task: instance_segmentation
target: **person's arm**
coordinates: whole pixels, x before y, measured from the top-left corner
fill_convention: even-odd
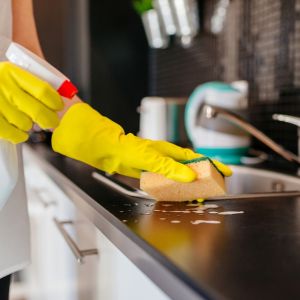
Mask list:
[[[13,25],[13,40],[36,54],[41,57],[43,57],[43,55],[39,41],[34,17],[32,0],[12,0]]]
[[[31,51],[41,57],[44,58],[43,52],[39,41],[34,15],[33,5],[32,0],[12,0],[13,26],[13,40]],[[61,118],[71,106],[82,101],[79,97],[75,96],[72,101],[66,100],[64,102],[64,109],[58,112],[59,117]],[[23,29],[26,28],[26,30]]]
[[[9,90],[11,94],[7,101],[13,98],[17,107],[22,107],[22,113],[28,114],[33,122],[44,121],[46,129],[50,123],[55,127],[52,139],[52,146],[55,151],[83,162],[110,173],[116,173],[138,178],[143,170],[159,173],[171,179],[184,182],[189,182],[194,180],[196,176],[195,171],[177,161],[194,159],[200,155],[188,149],[184,149],[172,144],[162,141],[158,142],[142,139],[131,134],[126,134],[122,127],[100,114],[87,104],[82,103],[78,97],[72,101],[65,102],[65,107],[60,116],[62,121],[58,122],[53,117],[54,111],[61,110],[59,99],[55,99],[57,104],[53,106],[51,99],[59,98],[58,94],[52,89],[46,85],[38,82],[32,75],[5,64],[2,68],[3,78],[7,75],[7,82],[13,86]],[[32,0],[13,0],[13,40],[39,55],[43,56],[39,42],[33,14]],[[9,132],[12,140],[16,142],[25,140],[27,128],[31,125],[30,120],[26,119],[20,128],[24,131],[22,136],[15,138],[14,127],[6,123],[3,118],[4,125],[10,126],[9,130],[2,130],[2,137]],[[43,113],[40,103],[35,103],[34,99],[42,101],[48,108],[55,108],[52,112],[47,111]],[[217,162],[220,170],[226,175],[231,175],[231,169]],[[19,94],[24,88],[32,97],[25,103],[24,98],[27,94]],[[18,123],[19,118],[15,109],[12,114],[12,122]],[[12,77],[18,78],[21,89],[14,85]],[[3,84],[2,89],[5,93],[9,84]],[[3,105],[3,114],[8,112]],[[37,84],[45,88],[37,89]],[[36,104],[34,111],[31,102]],[[46,115],[52,117],[43,120]],[[1,80],[0,82],[0,95],[1,93]],[[45,90],[47,94],[45,99]]]
[[[6,61],[0,61],[0,138],[15,143],[20,143],[26,141],[29,137],[28,133],[34,124],[38,124],[40,128],[49,129],[57,127],[59,123],[57,112],[63,109],[64,105],[62,100],[58,93],[46,82],[13,64]],[[38,55],[42,56],[42,52],[39,44],[33,15],[32,0],[12,0],[12,10],[13,40],[29,49]]]

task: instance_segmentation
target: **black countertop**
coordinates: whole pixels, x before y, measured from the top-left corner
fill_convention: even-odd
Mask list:
[[[98,222],[95,215],[92,221],[98,224],[101,231],[106,235],[144,272],[173,299],[300,299],[300,198],[293,197],[287,198],[211,201],[207,204],[215,204],[219,207],[205,210],[203,214],[199,214],[199,208],[183,203],[156,203],[149,200],[126,197],[96,181],[90,176],[94,169],[83,164],[56,154],[43,145],[30,146],[45,171],[61,186],[63,177],[68,183],[67,191],[74,190],[74,194],[79,193],[89,196],[85,208],[86,213],[95,209],[103,220]],[[216,215],[212,211],[244,211],[244,214],[228,215]],[[192,224],[198,220],[221,222],[214,224]],[[122,238],[116,238],[118,233],[122,233]]]

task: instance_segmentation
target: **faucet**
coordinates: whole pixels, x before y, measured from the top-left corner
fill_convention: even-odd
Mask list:
[[[282,157],[291,162],[293,162],[300,166],[300,161],[299,157],[284,148],[271,139],[266,135],[258,129],[236,114],[226,109],[216,106],[208,104],[204,104],[202,108],[202,114],[208,119],[216,118],[218,116],[222,118],[239,127],[256,138],[271,149]],[[273,115],[274,119],[286,122],[297,125],[300,129],[300,118],[282,115]]]
[[[273,120],[275,120],[285,122],[291,124],[296,125],[298,129],[298,157],[300,154],[300,117],[298,117],[282,114],[273,114],[272,116]]]

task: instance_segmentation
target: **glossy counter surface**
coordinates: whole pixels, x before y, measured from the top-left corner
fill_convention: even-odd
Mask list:
[[[104,234],[134,263],[165,292],[173,299],[300,299],[300,198],[292,197],[286,198],[235,200],[207,202],[219,206],[202,210],[203,207],[192,206],[185,203],[158,203],[148,200],[124,196],[93,179],[91,175],[94,169],[75,161],[56,154],[43,145],[34,145],[27,148],[45,171]],[[217,214],[217,212],[234,211],[241,213],[227,215]]]

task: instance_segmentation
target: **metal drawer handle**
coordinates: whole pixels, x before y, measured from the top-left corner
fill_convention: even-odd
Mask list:
[[[70,236],[66,230],[65,231],[64,225],[69,224],[74,224],[74,222],[70,220],[66,221],[60,221],[54,217],[53,220],[58,229],[62,235],[64,239],[70,248],[77,261],[80,265],[84,263],[84,257],[87,256],[94,255],[98,255],[99,253],[97,249],[92,249],[80,250],[76,243],[75,242]]]

